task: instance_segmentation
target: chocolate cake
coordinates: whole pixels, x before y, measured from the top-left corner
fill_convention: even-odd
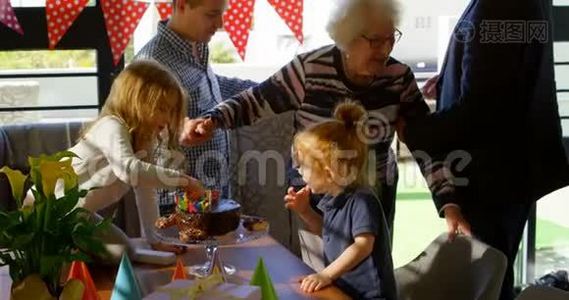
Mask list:
[[[187,242],[198,240],[203,240],[211,236],[222,235],[234,230],[239,226],[240,218],[240,204],[232,200],[226,199],[218,200],[211,196],[213,194],[209,193],[201,199],[197,201],[192,201],[185,195],[182,200],[177,199],[176,211],[172,214],[166,217],[162,217],[157,220],[156,225],[159,228],[165,228],[175,225],[178,227],[180,240]]]

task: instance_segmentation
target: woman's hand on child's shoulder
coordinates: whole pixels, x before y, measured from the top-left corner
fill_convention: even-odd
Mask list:
[[[309,187],[306,186],[297,192],[296,192],[293,187],[289,187],[288,191],[284,198],[285,203],[285,207],[294,211],[299,214],[306,213],[310,208],[310,204],[309,200],[311,192]]]
[[[305,277],[301,280],[301,290],[305,292],[310,293],[317,291],[327,286],[331,285],[332,281],[333,280],[329,277],[323,274],[319,273],[315,273]]]

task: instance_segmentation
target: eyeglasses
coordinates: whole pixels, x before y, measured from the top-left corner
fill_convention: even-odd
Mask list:
[[[384,45],[384,43],[388,43],[392,45],[398,42],[401,38],[403,34],[400,30],[396,28],[391,36],[384,37],[370,38],[365,35],[360,36],[369,43],[370,48],[375,49],[377,49]]]

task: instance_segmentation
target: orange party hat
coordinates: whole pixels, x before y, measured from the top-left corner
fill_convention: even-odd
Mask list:
[[[69,274],[67,280],[75,279],[80,280],[83,284],[85,289],[83,295],[82,300],[98,300],[100,299],[97,293],[97,289],[91,276],[86,264],[82,261],[73,261],[70,268]]]
[[[172,282],[173,280],[182,279],[187,279],[187,275],[185,271],[185,267],[181,259],[178,259],[176,264],[176,268],[174,272],[172,278]]]

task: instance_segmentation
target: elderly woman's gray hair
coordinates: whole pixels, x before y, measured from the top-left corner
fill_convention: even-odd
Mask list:
[[[396,26],[399,21],[399,6],[396,0],[336,0],[337,4],[333,10],[326,28],[331,38],[340,49],[344,49],[356,38],[363,33],[370,22],[368,18],[385,18],[386,21],[390,21]]]

